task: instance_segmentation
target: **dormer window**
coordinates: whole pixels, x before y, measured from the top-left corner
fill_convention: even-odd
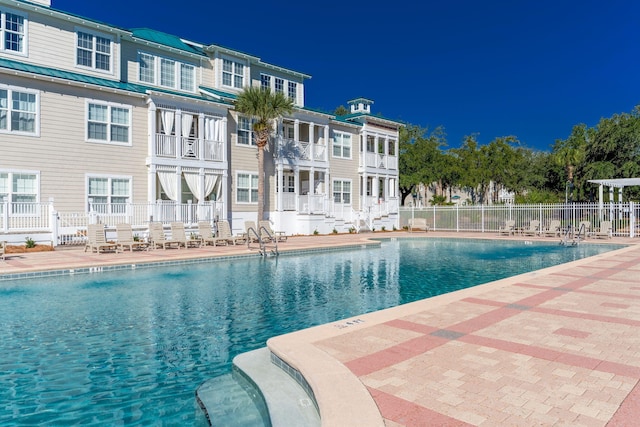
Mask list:
[[[288,82],[288,97],[295,103],[297,100],[297,83],[293,82],[289,81],[291,82]]]
[[[194,92],[196,79],[195,72],[195,66],[172,59],[163,57],[159,57],[148,53],[138,52],[138,61],[139,69],[138,78],[140,82],[147,83],[172,89],[177,89],[190,92]]]
[[[76,36],[76,65],[101,71],[111,72],[112,52],[112,41],[110,38],[83,31],[78,31]]]
[[[275,78],[275,92],[278,93],[283,93],[284,95],[284,80],[280,78]]]

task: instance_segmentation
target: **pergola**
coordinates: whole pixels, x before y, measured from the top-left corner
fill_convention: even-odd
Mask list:
[[[640,186],[640,178],[624,178],[620,179],[612,179],[592,180],[588,180],[589,183],[599,184],[599,206],[602,207],[603,205],[603,187],[605,186],[609,187],[609,198],[610,202],[614,202],[614,188],[618,188],[618,202],[622,204],[623,189],[624,187],[635,186]]]

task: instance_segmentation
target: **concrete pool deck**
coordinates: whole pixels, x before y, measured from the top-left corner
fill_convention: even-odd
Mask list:
[[[427,426],[564,425],[602,426],[634,425],[640,410],[640,247],[637,239],[621,238],[597,242],[631,244],[624,249],[384,310],[311,328],[270,339],[268,345],[271,351],[303,375],[314,391],[324,426]],[[245,245],[96,255],[75,249],[13,255],[0,262],[0,275],[38,271],[240,255],[250,254]],[[441,237],[511,240],[559,240],[515,237],[499,237],[491,233],[395,233],[293,237],[278,246],[281,251],[366,244],[368,238]]]

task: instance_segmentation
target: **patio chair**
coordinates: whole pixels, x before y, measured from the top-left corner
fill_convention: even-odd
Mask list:
[[[85,252],[89,249],[93,254],[94,250],[98,254],[105,250],[113,251],[117,253],[117,245],[113,243],[108,243],[106,239],[105,229],[103,224],[89,224],[87,227],[87,242],[85,246]]]
[[[544,232],[544,235],[548,237],[559,237],[561,232],[561,224],[560,220],[551,220],[547,228]]]
[[[578,231],[576,232],[580,233],[584,232],[585,239],[586,238],[590,236],[591,236],[593,229],[592,231],[592,226],[590,221],[580,221],[578,227]]]
[[[538,220],[530,220],[530,223],[528,228],[522,230],[522,235],[527,236],[535,236],[540,234],[540,221]]]
[[[184,224],[181,222],[170,222],[171,234],[171,238],[168,240],[171,242],[177,244],[178,248],[181,246],[187,248],[190,246],[200,246],[200,241],[196,239],[189,239],[186,235]]]
[[[258,234],[259,232],[257,227],[255,221],[246,221],[244,222],[245,226],[245,235],[249,242],[257,242],[258,240]]]
[[[0,259],[4,261],[5,260],[6,248],[6,241],[0,241]]]
[[[611,239],[612,237],[612,225],[611,221],[601,221],[599,231],[591,233],[593,234],[591,235],[597,238],[606,238]]]
[[[127,246],[131,252],[134,248],[141,249],[145,249],[149,247],[146,242],[135,240],[133,234],[132,228],[130,224],[126,223],[116,224],[116,242],[117,248],[124,252],[124,251]]]
[[[211,244],[212,246],[221,245],[228,245],[228,240],[219,236],[215,236],[211,224],[207,221],[199,221],[198,226],[199,236],[201,240],[203,245]]]
[[[218,238],[225,239],[227,243],[235,245],[238,244],[243,244],[247,241],[246,235],[233,236],[230,225],[227,220],[219,220],[217,224],[218,228]]]
[[[260,233],[261,239],[264,241],[271,240],[271,237],[275,239],[279,242],[283,242],[287,240],[287,236],[286,236],[284,231],[275,231],[271,228],[270,221],[266,220],[262,220],[264,221],[259,221]],[[268,233],[263,233],[263,227],[267,232]]]
[[[499,228],[499,235],[505,234],[507,235],[511,235],[515,234],[515,221],[513,220],[506,220],[504,226],[500,227]]]
[[[160,247],[166,249],[171,246],[176,243],[167,239],[164,231],[163,224],[159,222],[149,222],[149,240],[150,248],[153,249]]]

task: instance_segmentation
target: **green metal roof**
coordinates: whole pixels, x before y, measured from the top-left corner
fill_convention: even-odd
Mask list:
[[[208,93],[213,95],[214,96],[227,99],[233,100],[237,99],[237,95],[233,93],[226,92],[215,89],[201,85],[199,88],[200,90]]]
[[[398,123],[396,124],[404,125],[404,123],[397,120],[389,119],[382,116],[377,115],[373,115],[368,113],[356,112],[358,113],[353,113],[341,116],[336,117],[336,119],[340,119],[348,122],[352,122],[358,119],[377,119],[389,122]]]
[[[147,28],[137,28],[131,30],[133,37],[155,43],[189,53],[202,56],[206,56],[202,48],[190,45],[184,42],[180,37],[155,30]]]
[[[139,93],[145,93],[145,87],[135,84],[116,81],[63,70],[15,61],[10,59],[0,58],[0,68],[29,73],[37,75],[61,79],[81,83],[103,87]]]
[[[142,95],[146,94],[151,91],[174,96],[178,96],[201,101],[229,104],[229,102],[222,101],[210,96],[204,96],[174,91],[163,88],[149,86],[106,79],[68,71],[51,68],[0,58],[0,69],[10,70],[28,73],[41,76],[59,79],[106,88],[138,93]]]

